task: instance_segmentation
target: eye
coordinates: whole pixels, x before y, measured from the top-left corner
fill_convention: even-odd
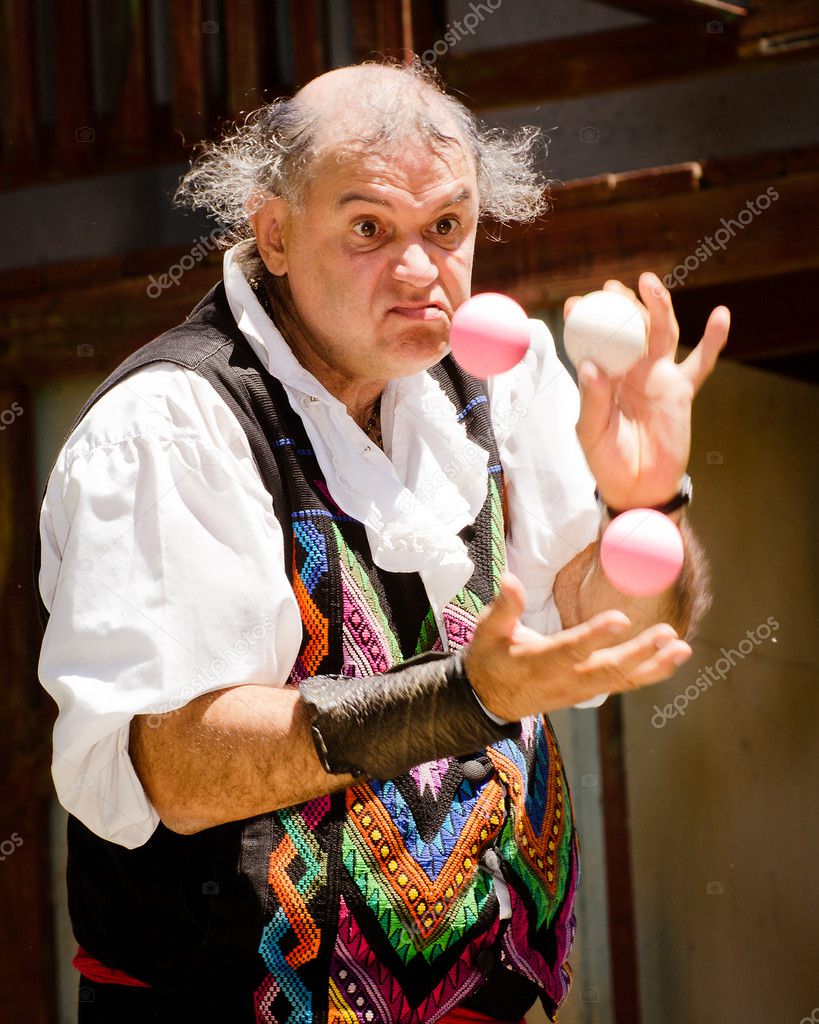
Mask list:
[[[435,233],[443,237],[444,237],[454,234],[459,224],[458,220],[453,217],[444,217],[435,222]]]
[[[376,237],[378,230],[378,225],[373,219],[364,219],[353,224],[353,230],[360,238],[369,239]]]

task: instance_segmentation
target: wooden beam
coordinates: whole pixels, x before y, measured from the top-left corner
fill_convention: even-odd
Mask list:
[[[702,175],[702,165],[696,161],[678,165],[602,175],[556,183],[550,187],[553,205],[563,210],[570,208],[585,207],[607,202],[619,202],[631,199],[641,200],[677,194],[698,189]]]
[[[227,88],[227,108],[230,116],[234,116],[240,112],[256,109],[262,101],[263,79],[261,46],[272,45],[272,40],[265,39],[259,0],[225,0],[224,8]]]
[[[559,195],[546,222],[538,227],[501,228],[503,242],[494,242],[479,235],[475,264],[474,289],[507,291],[529,309],[560,305],[565,297],[599,288],[607,278],[618,278],[633,286],[640,272],[651,269],[662,277],[677,271],[676,291],[734,281],[761,279],[773,272],[786,273],[819,268],[819,253],[813,241],[819,232],[819,172],[812,170],[776,178],[733,182],[726,185],[653,198],[605,202],[561,209]],[[739,214],[747,221],[750,212],[745,204],[762,196],[759,206],[771,204],[743,226],[737,219]],[[711,238],[715,251],[702,260],[696,255],[706,238]],[[765,192],[770,186],[779,196],[774,200]]]
[[[118,161],[131,165],[144,162],[152,156],[152,145],[153,131],[149,73],[147,60],[148,46],[147,42],[146,5],[140,4],[123,5],[122,16],[125,21],[127,45],[126,63],[118,103],[112,140],[115,147]]]
[[[665,23],[634,26],[575,37],[525,43],[493,50],[491,61],[480,53],[462,53],[455,47],[440,60],[440,73],[449,86],[463,94],[471,105],[480,108],[520,105],[592,94],[627,86],[633,88],[655,81],[728,67],[736,61],[736,42],[730,33],[707,33],[705,25],[694,23]]]
[[[181,134],[186,147],[201,140],[205,136],[207,125],[207,101],[205,85],[203,31],[204,18],[202,0],[171,0],[170,11],[173,77],[172,128]]]
[[[321,0],[301,0],[298,4],[290,6],[291,28],[291,40],[293,55],[294,79],[294,89],[299,89],[306,83],[326,70],[326,56],[324,44],[324,30]]]
[[[606,857],[607,900],[611,969],[615,1024],[640,1024],[641,1016],[638,977],[638,958],[631,859],[630,826],[624,752],[621,694],[614,694],[597,711],[603,788],[604,834]]]
[[[744,41],[730,24],[719,32],[709,31],[712,22],[702,20],[653,23],[562,39],[537,41],[494,49],[490,61],[481,53],[464,53],[453,48],[438,64],[443,79],[473,106],[480,109],[525,105],[594,94],[622,88],[634,89],[654,82],[731,70],[744,61],[764,59],[770,62],[811,56],[819,50],[819,36],[807,38],[800,47],[778,50],[766,49],[756,40]]]
[[[34,410],[31,392],[21,386],[0,386],[0,599],[4,613],[0,617],[0,641],[3,653],[3,742],[0,746],[0,772],[4,781],[0,815],[0,904],[3,908],[3,927],[9,951],[0,958],[0,990],[3,994],[3,1015],[6,1019],[51,1024],[57,1021],[50,865],[49,810],[53,792],[51,777],[51,739],[56,707],[37,681],[37,660],[41,632],[36,617],[32,563],[34,532],[37,516],[32,468],[34,462]]]
[[[724,282],[700,288],[686,288],[671,294],[683,338],[696,344],[699,340],[711,310],[718,305],[726,305],[732,313],[731,331],[725,356],[734,360],[764,366],[768,361],[806,356],[812,353],[819,363],[819,332],[815,329],[819,319],[819,290],[816,286],[816,270],[810,270],[787,274],[775,274],[762,280]]]
[[[40,168],[42,158],[38,106],[37,102],[38,88],[35,55],[34,5],[24,0],[3,0],[0,4],[0,113],[0,145],[3,157],[0,185],[6,187],[33,177]]]
[[[413,5],[407,0],[352,0],[353,38],[356,60],[361,60],[366,58],[389,57],[404,59],[413,48],[411,10]]]
[[[414,49],[415,49],[414,32],[415,19],[414,16],[414,9],[418,5],[412,0],[401,0],[402,38],[402,46],[404,55],[404,59],[407,63],[411,63]]]
[[[819,0],[752,0],[748,15],[740,29],[740,55],[746,58],[758,56],[765,57],[798,53],[804,50],[815,52],[819,43]]]
[[[92,92],[92,60],[89,32],[88,9],[86,0],[77,0],[77,4],[58,3],[54,4],[54,47],[52,53],[56,91],[57,119],[55,149],[50,162],[64,172],[86,172],[101,162],[101,140],[97,138]]]
[[[737,3],[733,3],[728,0],[601,0],[606,6],[616,8],[643,15],[658,20],[668,20],[691,19],[702,21],[727,16],[744,17],[748,14],[746,8]]]
[[[92,261],[75,270],[84,277],[84,287],[71,280],[70,268],[66,268],[66,279],[60,284],[52,278],[52,286],[39,294],[28,292],[15,296],[5,294],[0,321],[0,381],[35,381],[49,377],[63,378],[86,373],[107,373],[131,352],[168,328],[182,321],[205,292],[219,280],[221,261],[219,255],[211,256],[183,274],[178,284],[161,287],[162,275],[185,254],[174,248],[142,268],[142,273],[119,275],[116,270],[122,266],[117,260]],[[100,275],[96,280],[87,273],[93,265]],[[13,277],[6,277],[6,287],[13,288]],[[47,369],[48,359],[53,359],[53,368]]]
[[[415,53],[421,56],[426,50],[431,49],[436,41],[442,38],[446,28],[447,12],[445,0],[416,0],[412,5],[412,46]]]
[[[819,24],[819,2],[815,0],[751,0],[748,10],[748,15],[741,27],[742,35],[749,38],[775,35],[809,29]]]

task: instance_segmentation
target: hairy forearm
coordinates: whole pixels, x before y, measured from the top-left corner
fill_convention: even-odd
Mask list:
[[[351,776],[328,774],[320,764],[310,730],[310,715],[295,689],[246,684],[205,694],[176,711],[160,716],[135,716],[130,727],[130,756],[144,789],[166,827],[185,835],[230,821],[240,820],[306,801],[347,787],[354,781]]]
[[[710,604],[710,575],[707,557],[684,512],[680,511],[671,516],[677,523],[683,536],[685,555],[682,572],[673,586],[656,596],[640,598],[627,596],[613,587],[603,572],[600,562],[600,540],[586,548],[574,581],[564,581],[564,586],[573,584],[576,588],[576,622],[563,622],[567,626],[586,621],[597,613],[613,608],[623,611],[630,619],[633,627],[625,637],[636,635],[644,629],[656,623],[665,622],[674,627],[681,638],[689,640],[694,636],[698,625]]]

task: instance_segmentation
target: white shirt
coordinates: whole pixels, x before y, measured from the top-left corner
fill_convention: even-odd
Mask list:
[[[104,393],[65,441],[49,478],[40,520],[42,557],[38,586],[50,616],[41,648],[38,676],[60,709],[54,730],[52,773],[59,802],[99,836],[131,849],[145,843],[160,822],[127,755],[131,717],[168,712],[207,692],[244,683],[283,686],[296,660],[302,636],[299,608],[284,569],[282,532],[241,426],[212,386],[195,372],[164,361],[137,370]],[[334,502],[365,525],[375,563],[388,570],[420,572],[436,615],[471,576],[473,567],[458,533],[483,507],[487,485],[487,453],[470,442],[451,402],[426,371],[389,383],[381,400],[385,453],[372,444],[339,402],[302,366],[260,306],[229,249],[224,258],[224,280],[233,316],[263,363],[279,380],[304,425]],[[507,562],[529,595],[523,623],[547,635],[562,628],[552,594],[555,573],[597,537],[600,520],[591,476],[575,434],[580,399],[544,322],[532,320],[532,345],[519,366],[489,381],[492,417],[508,492]],[[600,705],[605,695],[576,706]]]

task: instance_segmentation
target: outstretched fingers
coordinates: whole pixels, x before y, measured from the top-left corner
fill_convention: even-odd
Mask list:
[[[600,612],[589,620],[547,637],[545,645],[551,657],[557,655],[564,667],[576,666],[584,662],[599,649],[609,647],[630,628],[630,621],[624,613],[615,609]]]
[[[726,306],[717,306],[710,314],[703,337],[696,347],[679,366],[692,384],[695,395],[713,370],[720,353],[727,342],[731,317],[730,312]]]
[[[593,652],[586,660],[574,667],[581,686],[594,688],[595,692],[620,692],[638,688],[669,678],[691,655],[691,649],[688,644],[678,638],[673,628],[664,623],[651,627],[624,643]]]

